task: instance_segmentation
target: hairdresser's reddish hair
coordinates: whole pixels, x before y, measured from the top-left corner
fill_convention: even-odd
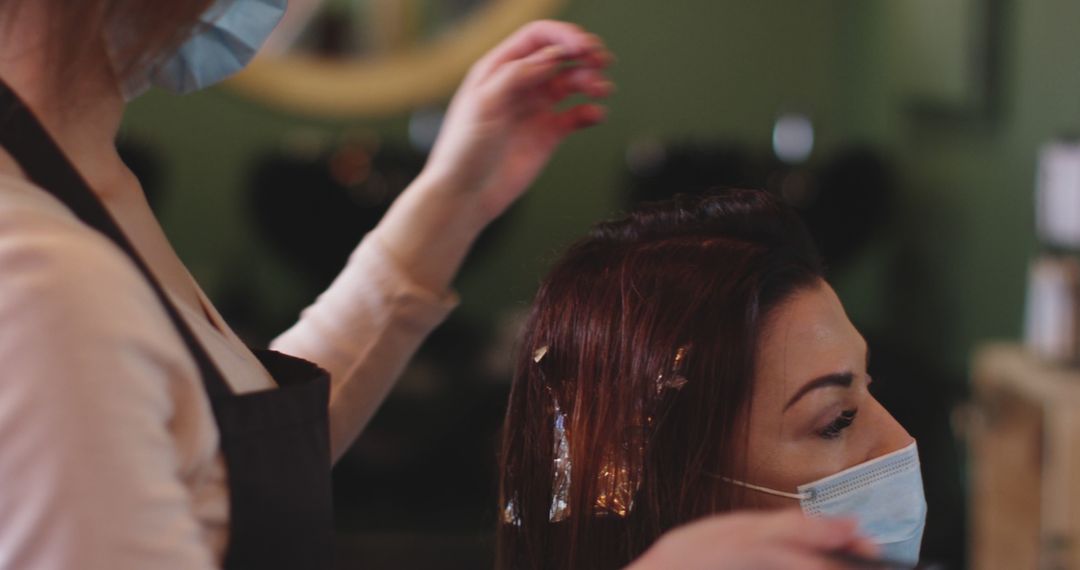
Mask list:
[[[511,503],[512,518],[499,524],[497,566],[503,569],[603,569],[624,567],[668,529],[707,514],[732,509],[738,499],[732,486],[718,483],[717,475],[740,476],[744,461],[735,455],[736,439],[746,437],[745,424],[760,329],[768,313],[795,292],[819,282],[823,271],[810,238],[795,213],[765,191],[731,190],[703,197],[683,197],[646,206],[620,220],[601,224],[568,250],[541,285],[525,330],[505,424],[501,454],[501,512]],[[641,474],[629,517],[596,515],[597,473],[611,453],[632,457],[636,450],[626,448],[626,432],[649,424],[643,413],[653,416],[640,462]],[[548,522],[552,498],[554,398],[565,414],[572,473],[568,498],[569,516],[560,522]],[[678,348],[690,346],[681,371],[689,382],[680,390],[667,390],[653,410],[645,413],[641,404],[655,388],[658,376],[669,371]],[[539,363],[534,362],[533,351],[546,345],[549,351]]]
[[[20,13],[26,4],[33,3],[45,10],[51,27],[41,46],[47,51],[51,74],[51,86],[58,96],[62,97],[66,86],[83,71],[84,67],[102,63],[89,60],[106,34],[123,31],[123,41],[114,54],[114,62],[120,79],[124,80],[143,72],[184,41],[199,22],[199,17],[213,4],[215,0],[0,0],[0,17],[5,26],[18,26]],[[0,32],[8,29],[0,26]]]

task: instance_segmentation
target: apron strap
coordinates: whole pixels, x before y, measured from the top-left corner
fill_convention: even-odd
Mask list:
[[[196,363],[212,403],[220,398],[232,395],[232,391],[219,371],[155,276],[105,207],[37,119],[10,87],[0,80],[0,145],[9,152],[36,185],[50,193],[68,207],[82,222],[106,236],[129,257],[151,286]]]

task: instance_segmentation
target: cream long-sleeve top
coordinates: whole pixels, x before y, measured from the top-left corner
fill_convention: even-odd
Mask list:
[[[0,175],[0,569],[200,570],[220,567],[228,537],[228,490],[218,431],[197,368],[148,284],[122,252],[101,235],[86,226],[52,196],[18,178]],[[453,293],[428,291],[409,280],[373,232],[358,246],[334,284],[301,314],[299,321],[275,340],[270,348],[315,362],[331,373],[332,385],[329,412],[333,452],[336,459],[363,428],[425,336],[442,321],[457,302]],[[223,321],[176,258],[156,223],[145,222],[148,211],[129,215],[110,206],[232,387],[238,393],[275,388],[270,376]],[[195,290],[200,308],[176,291]]]

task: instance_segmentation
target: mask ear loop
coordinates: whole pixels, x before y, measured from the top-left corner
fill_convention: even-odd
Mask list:
[[[801,501],[812,498],[813,494],[809,492],[792,493],[776,490],[739,481],[725,477],[720,477],[721,480],[725,482],[767,494]]]

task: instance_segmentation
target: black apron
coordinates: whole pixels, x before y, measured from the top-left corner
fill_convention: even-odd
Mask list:
[[[256,351],[256,355],[277,383],[279,388],[246,394],[234,394],[167,294],[101,202],[37,120],[10,88],[0,82],[0,144],[13,156],[32,181],[58,198],[84,223],[107,236],[131,259],[152,287],[197,364],[220,432],[220,443],[227,470],[230,504],[229,540],[223,567],[241,570],[329,570],[333,564],[333,520],[331,498],[328,415],[329,381],[327,373],[309,362],[271,351]]]

